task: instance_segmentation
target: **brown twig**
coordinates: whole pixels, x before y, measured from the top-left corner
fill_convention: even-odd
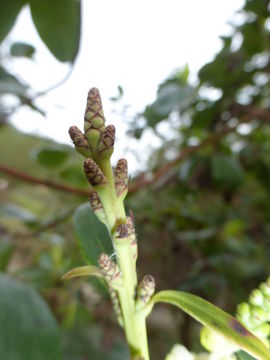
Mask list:
[[[2,172],[11,176],[22,180],[28,182],[40,185],[43,185],[51,188],[70,193],[81,195],[89,196],[91,192],[92,191],[88,189],[84,189],[76,188],[72,186],[66,184],[60,183],[50,180],[39,178],[16,169],[10,167],[3,164],[0,164],[0,172]]]

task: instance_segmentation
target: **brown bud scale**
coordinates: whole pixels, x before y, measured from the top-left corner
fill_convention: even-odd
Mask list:
[[[98,151],[101,152],[108,149],[113,148],[115,140],[115,127],[112,125],[108,125],[105,129],[101,136],[100,143],[99,141]]]
[[[86,176],[91,185],[93,186],[105,184],[107,183],[106,179],[103,173],[99,167],[95,162],[94,160],[87,158],[89,159],[85,159],[84,164],[84,168]]]
[[[78,147],[82,147],[87,149],[89,148],[87,140],[85,137],[85,136],[78,127],[74,126],[71,126],[69,129],[69,133],[71,140],[72,140],[74,145]]]
[[[103,209],[103,207],[100,200],[98,195],[97,192],[93,191],[89,196],[89,199],[91,207],[94,212],[98,210]]]
[[[107,254],[103,253],[99,256],[98,263],[104,276],[108,282],[112,282],[110,281],[117,279],[115,278],[120,278],[121,274],[119,269],[116,263],[112,260],[110,258]]]
[[[100,94],[98,89],[96,88],[91,88],[89,91],[87,101],[87,103],[84,120],[84,121],[90,125],[86,127],[92,128],[91,127],[98,129],[101,128],[104,124],[105,120],[103,112],[102,104]]]
[[[115,180],[115,184],[117,195],[118,196],[119,196],[126,191],[127,191],[128,183],[128,169],[127,160],[125,159],[121,159],[119,160],[118,161],[116,167],[114,171]]]
[[[139,299],[146,305],[154,293],[155,289],[155,279],[150,275],[145,275],[138,287],[138,289],[137,294]]]

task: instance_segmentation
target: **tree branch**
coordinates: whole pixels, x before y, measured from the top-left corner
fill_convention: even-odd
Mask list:
[[[77,188],[66,184],[60,183],[53,181],[40,178],[33,176],[16,169],[10,167],[3,164],[0,164],[0,172],[4,173],[11,176],[24,181],[40,185],[42,185],[58,190],[79,195],[89,196],[91,192],[91,190]]]

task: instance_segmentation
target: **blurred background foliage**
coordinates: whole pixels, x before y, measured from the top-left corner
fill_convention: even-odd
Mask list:
[[[145,171],[132,178],[126,207],[134,212],[139,242],[139,275],[150,273],[155,277],[158,289],[170,288],[188,291],[201,295],[229,312],[234,313],[236,304],[246,299],[249,292],[270,275],[270,83],[270,3],[265,0],[246,0],[231,36],[222,37],[223,47],[213,60],[201,68],[196,86],[190,80],[188,66],[174,73],[160,84],[155,101],[129,122],[127,136],[139,138],[151,127],[163,144],[150,155]],[[36,50],[31,44],[20,43],[6,44],[0,47],[0,195],[0,269],[2,273],[0,280],[0,357],[7,359],[32,359],[27,333],[34,335],[39,343],[40,359],[60,359],[74,360],[91,359],[124,359],[128,356],[121,329],[117,327],[108,296],[101,284],[83,279],[63,282],[60,277],[71,268],[86,263],[76,242],[76,221],[81,220],[76,208],[87,200],[87,183],[83,173],[81,157],[71,148],[46,139],[20,132],[10,125],[9,119],[19,107],[26,106],[47,116],[35,103],[36,98],[44,94],[38,93],[10,71],[9,63],[17,56],[33,57]],[[73,63],[78,52],[80,35],[80,2],[60,0],[45,2],[34,0],[2,0],[0,4],[0,41],[5,39],[12,27],[21,8],[29,4],[34,23],[42,40],[59,61]],[[200,327],[190,318],[174,309],[159,306],[148,320],[150,347],[153,359],[162,359],[174,343],[180,342],[193,351],[200,350],[198,331]],[[7,356],[8,348],[2,345],[12,341],[16,352]],[[25,327],[17,328],[17,318],[24,319]],[[23,351],[19,340],[22,333],[26,334]],[[54,332],[57,340],[49,341],[46,334]],[[118,102],[124,92],[120,86],[119,96],[111,100]],[[11,317],[15,307],[17,316]]]

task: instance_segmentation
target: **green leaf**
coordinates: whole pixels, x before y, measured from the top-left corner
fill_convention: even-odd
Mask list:
[[[70,164],[67,164],[59,174],[62,179],[71,184],[78,187],[87,187],[88,183],[84,172],[80,162],[76,163]]]
[[[26,57],[31,58],[35,52],[35,48],[31,45],[23,42],[17,42],[13,43],[10,50],[10,54],[13,56],[18,57]]]
[[[78,52],[80,36],[81,10],[81,4],[80,0],[48,0],[44,1],[36,0],[30,0],[30,4],[32,19],[41,38],[55,57],[62,62],[74,62],[75,59]]]
[[[12,28],[15,22],[17,16],[23,6],[26,2],[25,0],[1,0],[0,3],[0,43],[2,42]]]
[[[89,204],[86,203],[78,207],[73,217],[74,228],[75,234],[80,246],[85,259],[89,263],[97,265],[98,257],[102,251],[108,254],[112,254],[113,250],[111,238],[105,225],[101,222],[99,220],[91,209]]]
[[[242,181],[243,177],[243,171],[240,164],[236,158],[232,156],[230,156],[223,154],[217,154],[213,156],[211,165],[212,167],[212,175],[215,181],[216,181],[225,185],[233,186],[237,185]]]
[[[46,360],[59,360],[61,357],[60,334],[57,324],[50,311],[47,305],[35,290],[29,286],[18,282],[7,276],[0,274],[0,358],[8,360],[27,360],[31,359]]]
[[[75,277],[88,276],[94,276],[98,277],[103,278],[103,276],[99,268],[94,266],[89,265],[87,266],[81,266],[73,269],[64,274],[62,278],[63,280],[70,279]]]
[[[158,293],[152,298],[151,303],[154,304],[160,302],[165,302],[177,306],[201,323],[224,337],[244,350],[258,359],[270,359],[270,353],[264,343],[263,343],[245,328],[234,318],[222,310],[203,299],[195,295],[183,292],[169,290],[167,291],[162,291]]]
[[[62,165],[66,160],[69,155],[69,153],[68,152],[64,150],[51,147],[47,147],[37,151],[35,155],[37,160],[40,164],[49,168],[56,168]]]
[[[4,271],[8,265],[10,259],[13,251],[14,247],[12,243],[9,239],[3,238],[4,239],[0,239],[0,271]]]

